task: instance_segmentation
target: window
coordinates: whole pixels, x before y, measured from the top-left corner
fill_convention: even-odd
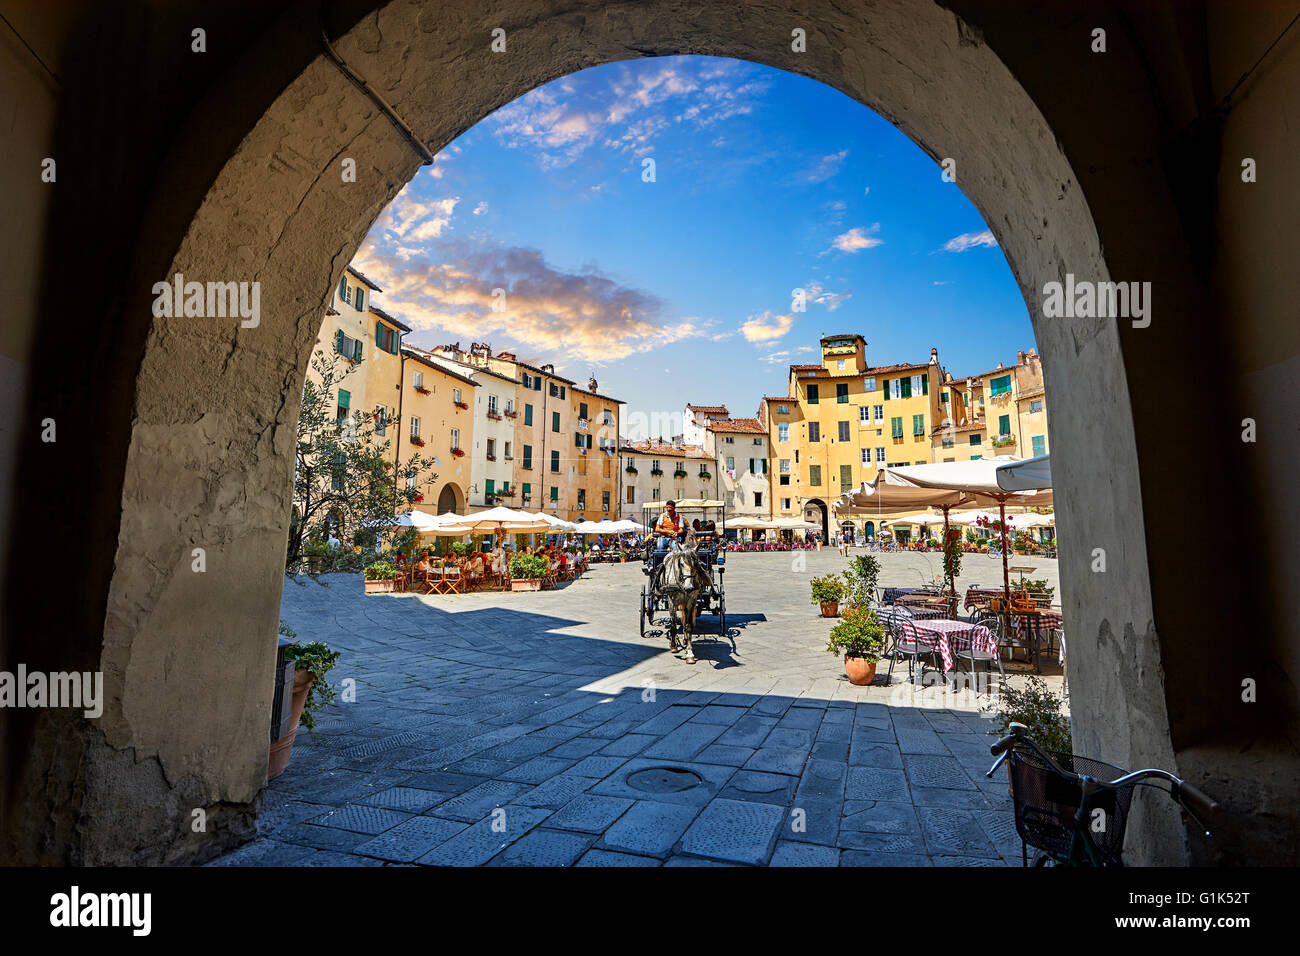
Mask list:
[[[533,406],[530,404],[525,404],[524,409],[524,424],[530,427],[533,423]]]
[[[871,449],[867,448],[860,449],[860,464],[865,467],[871,463]]]
[[[982,455],[971,455],[969,460],[977,460],[982,459]]]
[[[579,489],[577,499],[577,511],[585,511],[586,501],[586,489]]]
[[[529,373],[525,372],[522,375],[522,387],[525,389],[532,389],[532,378]]]
[[[813,486],[821,486],[821,465],[809,465],[809,483]]]
[[[558,450],[551,450],[551,472],[555,473],[559,473],[560,469],[560,454]]]
[[[556,383],[553,382],[549,384],[549,395],[553,397],[557,397],[559,393],[559,389]]]
[[[913,414],[913,432],[914,436],[923,436],[925,433],[925,418],[924,414]]]
[[[1006,436],[1010,435],[1010,415],[999,416],[999,436]]]
[[[355,307],[358,311],[364,311],[365,290],[359,286],[356,288]]]
[[[762,497],[763,497],[761,492],[753,492],[754,503],[754,507],[758,508],[762,506]]]
[[[1010,383],[1011,379],[1010,375],[1005,375],[991,380],[990,394],[993,396],[1009,393],[1011,389]]]
[[[893,417],[890,419],[891,435],[892,438],[901,438],[903,434],[902,417]]]
[[[1030,401],[1029,412],[1033,413],[1043,412],[1043,399],[1036,399]]]
[[[756,460],[753,458],[749,458],[749,472],[753,474],[758,474],[758,469],[756,465]]]
[[[525,444],[523,447],[523,453],[522,466],[524,470],[532,470],[532,459],[533,449],[531,445]]]
[[[851,465],[841,465],[839,478],[841,490],[851,486],[853,482]]]
[[[848,404],[848,387],[847,383],[836,383],[836,400],[838,404]]]
[[[820,430],[819,423],[814,421],[809,423],[809,443],[820,442]]]
[[[838,441],[845,442],[849,441],[850,431],[850,421],[838,421]]]
[[[878,424],[883,423],[884,419],[884,405],[874,405],[874,421]]]
[[[819,404],[819,386],[815,383],[806,383],[806,399],[808,404]]]
[[[837,370],[843,370],[845,367],[845,360],[840,358],[837,362]]]
[[[485,496],[492,496],[495,492],[495,479],[486,479],[485,484]]]
[[[588,412],[588,404],[585,402],[580,402],[579,407],[579,418],[586,421],[589,417]]]
[[[512,448],[512,444],[509,440],[504,443],[504,458],[507,460],[513,460]]]
[[[885,464],[885,455],[886,449],[882,447],[876,449],[876,461],[877,465]]]
[[[607,489],[602,492],[602,512],[609,512],[610,508],[610,493]]]
[[[386,435],[387,415],[387,409],[382,405],[376,407],[375,414],[375,434],[382,436]]]
[[[491,438],[487,439],[487,446],[486,453],[489,460],[496,460],[496,440]]]
[[[903,378],[896,381],[899,387],[899,392],[897,397],[904,398],[912,397],[913,392],[912,387],[912,378]]]
[[[417,416],[412,416],[410,420],[410,438],[420,438],[420,418]]]
[[[978,434],[971,434],[969,441],[970,446],[980,446],[982,443],[982,437]]]
[[[859,409],[859,425],[864,426],[869,425],[871,414],[871,407],[863,405]]]
[[[778,424],[778,440],[784,442],[789,441],[789,424],[784,422]]]
[[[779,478],[779,484],[783,486],[788,486],[790,483],[790,474],[782,474]]]
[[[346,466],[346,455],[340,451],[334,458],[331,470],[331,484],[332,490],[339,491],[343,491],[345,486]],[[408,481],[408,488],[411,486]]]
[[[656,501],[660,500],[660,488],[657,486],[651,488],[651,500]]]
[[[757,437],[753,439],[753,444],[756,446],[762,446],[763,442],[763,439]]]
[[[606,426],[613,426],[615,423],[614,415],[612,411],[606,408],[603,413],[603,424]]]
[[[348,290],[346,276],[341,277],[338,295],[338,297],[344,301],[348,301]]]
[[[498,414],[498,403],[497,396],[493,394],[489,394],[488,399],[488,410],[489,414]]]
[[[416,389],[423,388],[423,377],[422,372],[418,371],[413,372],[414,386]]]
[[[460,403],[463,401],[462,397],[462,393],[460,388],[453,388],[453,399],[454,403]]]
[[[790,467],[791,463],[789,459],[781,459],[779,465],[779,472],[783,475],[790,475]]]
[[[727,508],[735,508],[735,493],[729,491],[727,494]]]
[[[340,422],[344,421],[349,416],[350,394],[347,390],[339,389],[336,415],[336,419]]]
[[[734,436],[726,436],[723,443],[730,444],[734,444]]]
[[[1032,452],[1032,456],[1038,457],[1046,454],[1045,445],[1045,436],[1041,435],[1036,435],[1031,437]]]
[[[779,404],[778,407],[778,414],[789,414],[789,406],[785,404]]]
[[[945,404],[949,403],[950,399],[949,394],[946,390],[941,393],[941,402]]]
[[[560,414],[558,411],[552,413],[552,431],[556,433],[560,432]]]
[[[918,375],[912,377],[912,390],[914,395],[924,395],[928,394],[928,375]]]
[[[876,379],[873,375],[868,377],[864,377],[863,383],[864,387],[864,391],[868,393],[873,392],[877,389]]]
[[[953,437],[942,437],[941,444],[942,449],[949,449],[953,448],[955,443]]]
[[[631,504],[635,503],[635,488],[632,486],[628,486],[626,490],[626,503]]]
[[[524,505],[531,503],[531,483],[523,483],[521,490],[521,500]]]
[[[558,486],[551,486],[549,490],[549,498],[552,503],[558,502]]]
[[[781,498],[781,506],[782,510],[791,510],[791,498]]]
[[[734,457],[726,457],[726,467],[729,472],[734,472],[735,468],[735,461]]]
[[[459,428],[451,428],[451,446],[453,449],[460,448],[459,435]]]
[[[654,459],[651,463],[651,470],[652,474],[657,472],[661,472],[662,468],[660,460]]]

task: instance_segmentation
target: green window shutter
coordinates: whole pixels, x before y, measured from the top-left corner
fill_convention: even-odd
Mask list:
[[[837,397],[837,403],[848,403],[848,385],[845,383],[837,383],[836,387]]]
[[[1045,454],[1045,440],[1044,436],[1038,435],[1031,438],[1032,446],[1032,453],[1035,458]]]
[[[530,404],[526,404],[524,410],[524,424],[530,426],[533,424],[533,406]]]
[[[928,374],[922,377],[922,395],[928,395]]]
[[[376,331],[375,335],[376,345],[380,348],[386,350],[385,329],[382,322],[376,322]]]
[[[340,389],[338,395],[338,404],[340,408],[350,409],[350,392],[345,390]]]
[[[495,488],[495,482],[492,478],[485,481],[485,491],[486,495],[490,495],[494,494]]]
[[[913,425],[914,435],[924,435],[924,414],[917,414],[913,416]]]
[[[558,486],[550,486],[550,500],[554,502],[554,501],[558,501]]]
[[[522,494],[526,496],[531,494],[531,483],[526,482],[522,484]]]
[[[1006,435],[1010,434],[1009,415],[1003,415],[999,417],[999,435]]]
[[[553,412],[552,427],[552,431],[558,433],[560,430],[560,416],[559,412]]]
[[[903,434],[902,423],[902,417],[891,417],[891,437],[896,438],[901,438]]]
[[[907,398],[912,397],[911,386],[911,381],[910,377],[905,377],[900,380],[901,384],[901,398]]]
[[[335,339],[335,349],[338,354],[343,354],[345,339],[345,335],[342,329],[336,330]]]
[[[889,380],[885,380],[881,379],[882,397],[882,401],[889,401],[891,389]]]
[[[809,383],[806,387],[807,402],[810,404],[819,404],[819,387],[817,384]]]

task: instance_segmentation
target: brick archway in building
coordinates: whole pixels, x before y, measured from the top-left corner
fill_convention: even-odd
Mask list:
[[[995,234],[1027,299],[1053,402],[1052,435],[1060,540],[1077,545],[1059,559],[1071,639],[1076,748],[1123,765],[1180,766],[1170,712],[1187,740],[1196,740],[1197,661],[1205,639],[1186,635],[1162,645],[1156,634],[1139,458],[1121,335],[1114,320],[1043,318],[1039,289],[1069,272],[1105,281],[1111,274],[1092,206],[1123,201],[1115,190],[1089,202],[1054,127],[981,33],[953,11],[925,0],[877,0],[863,16],[827,3],[799,12],[781,5],[684,5],[671,0],[556,4],[524,0],[498,16],[472,0],[394,0],[365,15],[334,40],[336,52],[394,111],[390,117],[325,54],[316,55],[273,96],[226,159],[193,214],[166,221],[173,244],[161,276],[261,281],[261,323],[153,318],[143,338],[138,365],[121,372],[133,396],[122,470],[103,479],[120,483],[115,558],[106,573],[104,631],[86,645],[105,674],[106,712],[93,728],[43,716],[26,739],[26,772],[8,804],[7,832],[18,857],[49,862],[179,861],[206,857],[243,838],[265,781],[268,725],[299,391],[330,291],[376,217],[425,160],[484,116],[539,85],[582,68],[639,56],[687,53],[739,58],[797,72],[832,86],[887,117],[936,159],[957,157],[958,181]],[[1172,813],[1132,823],[1134,859],[1161,862],[1186,860],[1185,833]],[[1165,308],[1200,314],[1196,288],[1169,283]],[[1154,238],[1177,235],[1177,217],[1162,205],[1143,222]],[[1038,61],[1074,49],[1064,33],[1043,38]],[[149,284],[140,282],[127,296],[132,314],[149,315]],[[197,836],[184,825],[195,806],[209,809],[208,831]],[[188,554],[197,544],[207,548],[208,574],[190,574]],[[1110,556],[1106,575],[1092,573],[1091,554],[1100,547]],[[506,30],[507,52],[490,52],[491,31]],[[1182,264],[1161,260],[1150,268],[1178,278]],[[1109,234],[1120,249],[1129,224],[1122,217]],[[791,50],[792,29],[806,32],[807,52]],[[342,161],[355,161],[356,182],[340,177]]]

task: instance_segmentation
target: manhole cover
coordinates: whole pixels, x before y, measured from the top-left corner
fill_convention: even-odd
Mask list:
[[[626,783],[631,787],[642,792],[663,794],[679,792],[693,788],[702,782],[701,776],[689,770],[677,768],[665,767],[661,768],[648,768],[636,771],[627,776]]]

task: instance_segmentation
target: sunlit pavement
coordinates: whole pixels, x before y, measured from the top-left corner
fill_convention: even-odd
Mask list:
[[[332,682],[355,681],[355,702],[338,702],[320,716],[316,737],[300,730],[288,770],[266,788],[257,839],[210,865],[1020,865],[1005,775],[989,780],[988,694],[952,693],[929,672],[929,687],[909,683],[905,659],[895,668],[893,686],[854,687],[824,645],[831,626],[809,602],[807,578],[843,568],[844,559],[831,547],[819,553],[732,553],[726,574],[727,636],[718,635],[715,617],[701,616],[695,666],[673,657],[662,635],[638,636],[640,564],[598,564],[583,578],[554,591],[432,597],[363,595],[359,575],[286,580],[282,616],[303,641],[323,641],[343,653]],[[914,586],[939,574],[940,554],[882,554],[881,585]],[[1001,583],[1001,563],[969,554],[958,585]],[[1056,561],[1016,558],[1039,569],[1032,574],[1056,584]],[[1047,681],[1059,690],[1061,669],[1051,662]]]

